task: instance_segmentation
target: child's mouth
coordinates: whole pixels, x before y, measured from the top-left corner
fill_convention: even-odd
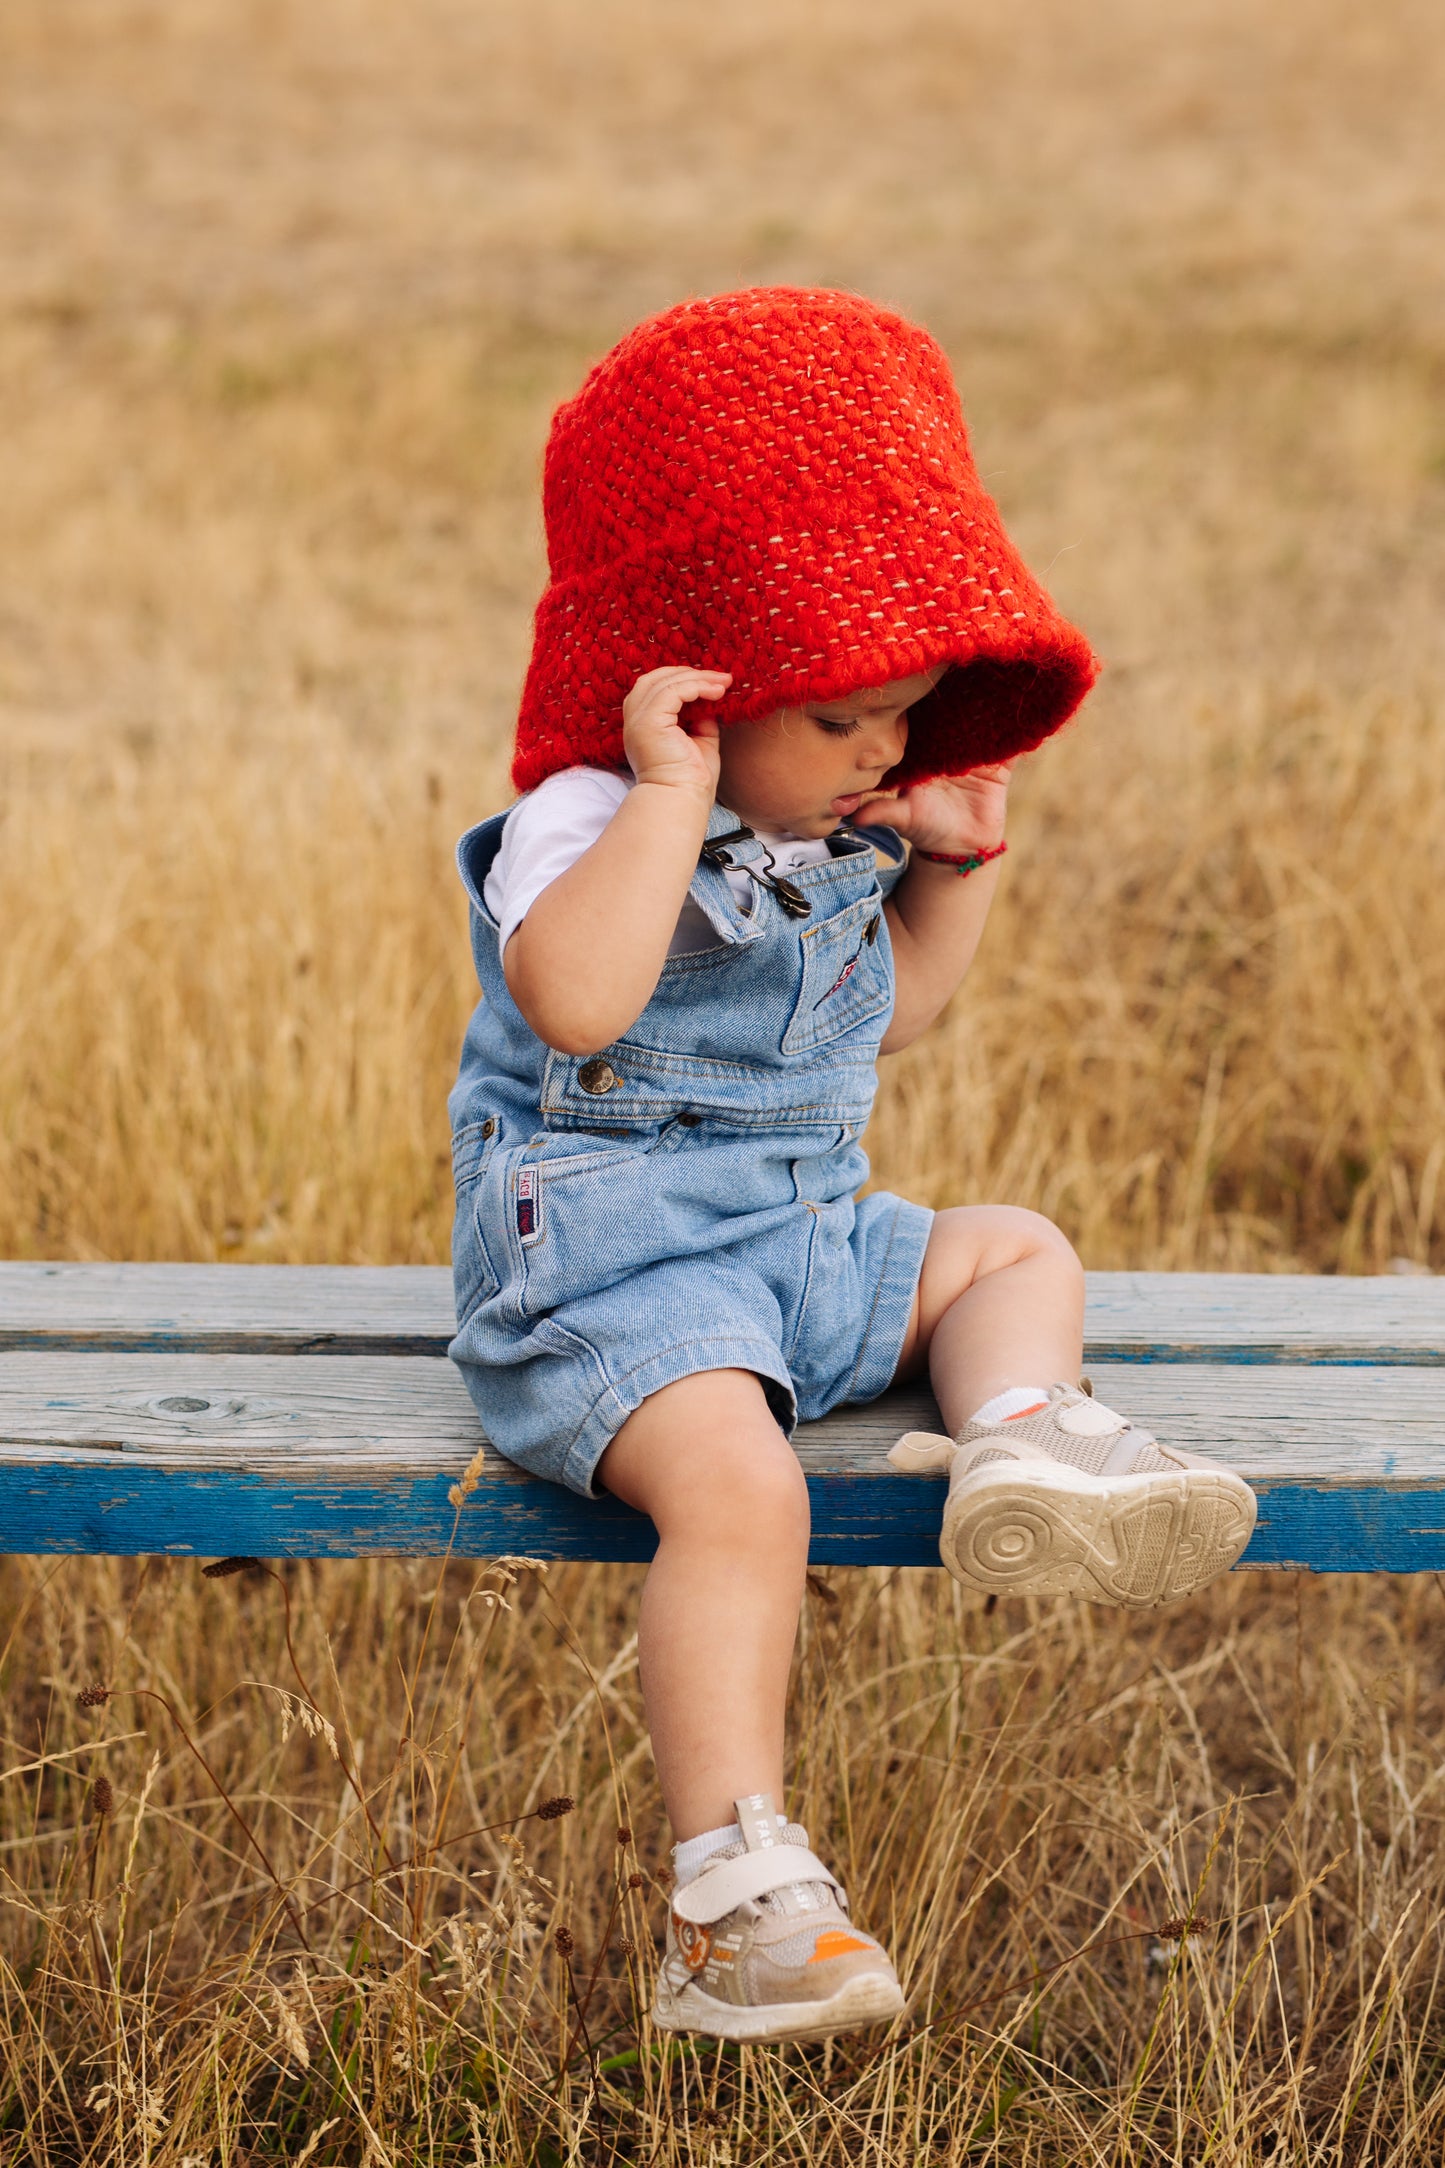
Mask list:
[[[863,801],[865,793],[859,792],[835,798],[831,803],[830,809],[833,814],[842,817],[847,817],[857,810]]]

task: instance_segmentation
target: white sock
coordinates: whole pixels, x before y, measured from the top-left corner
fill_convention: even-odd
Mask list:
[[[1048,1404],[1049,1394],[1047,1387],[1020,1386],[1004,1390],[985,1402],[975,1413],[970,1421],[997,1426],[1014,1416],[1030,1412]]]
[[[710,1858],[725,1846],[742,1842],[742,1833],[739,1825],[734,1822],[695,1836],[674,1846],[672,1855],[676,1883],[679,1889],[695,1879]],[[776,1818],[779,1831],[786,1826],[786,1818],[780,1814]]]
[[[741,1841],[741,1827],[736,1822],[699,1834],[674,1846],[672,1855],[677,1886],[681,1887],[692,1881],[711,1857],[726,1845]]]

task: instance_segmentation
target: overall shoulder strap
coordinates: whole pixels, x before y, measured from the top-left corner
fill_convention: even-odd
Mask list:
[[[484,884],[501,844],[504,827],[512,807],[472,827],[460,839],[456,848],[456,860],[461,880],[473,907],[486,918],[491,919],[484,900]]]

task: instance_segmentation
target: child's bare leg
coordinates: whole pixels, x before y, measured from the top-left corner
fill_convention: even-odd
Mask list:
[[[926,1254],[902,1366],[905,1375],[927,1367],[953,1444],[919,1433],[898,1442],[889,1458],[900,1468],[950,1467],[939,1548],[945,1565],[965,1584],[984,1591],[1084,1596],[1108,1604],[1144,1607],[1186,1594],[1231,1567],[1247,1542],[1256,1517],[1252,1493],[1227,1465],[1161,1443],[1116,1412],[1075,1389],[1082,1352],[1083,1272],[1067,1240],[1046,1219],[1018,1209],[978,1208],[939,1213]]]
[[[643,1691],[665,1803],[677,1838],[676,1877],[653,2015],[659,2027],[750,2040],[814,2037],[899,2014],[903,1995],[884,1950],[850,1920],[831,1875],[798,1828],[777,1831],[772,1816],[782,1797],[785,1695],[806,1570],[809,1525],[803,1474],[752,1373],[730,1370],[692,1376],[656,1393],[629,1419],[602,1457],[599,1475],[608,1488],[651,1515],[660,1545],[644,1589],[639,1631]]]
[[[645,1584],[639,1620],[639,1658],[645,1704],[664,1802],[679,1841],[733,1822],[735,1799],[763,1791],[782,1801],[786,1693],[808,1559],[809,1509],[803,1473],[753,1374],[728,1369],[691,1376],[658,1391],[628,1419],[600,1460],[599,1480],[606,1489],[652,1517],[660,1544]]]
[[[900,1376],[921,1375],[926,1365],[948,1429],[955,1434],[991,1397],[1011,1387],[1033,1387],[1077,1379],[1082,1356],[1084,1281],[1082,1266],[1066,1237],[1042,1215],[1012,1207],[967,1207],[941,1211],[936,1216],[924,1260],[910,1328],[899,1367]]]

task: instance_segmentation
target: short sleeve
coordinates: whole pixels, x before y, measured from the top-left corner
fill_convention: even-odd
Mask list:
[[[520,799],[506,819],[502,841],[484,885],[484,901],[499,925],[499,952],[503,952],[510,937],[542,891],[565,872],[594,844],[629,793],[631,782],[611,771],[581,767],[557,773]]]

